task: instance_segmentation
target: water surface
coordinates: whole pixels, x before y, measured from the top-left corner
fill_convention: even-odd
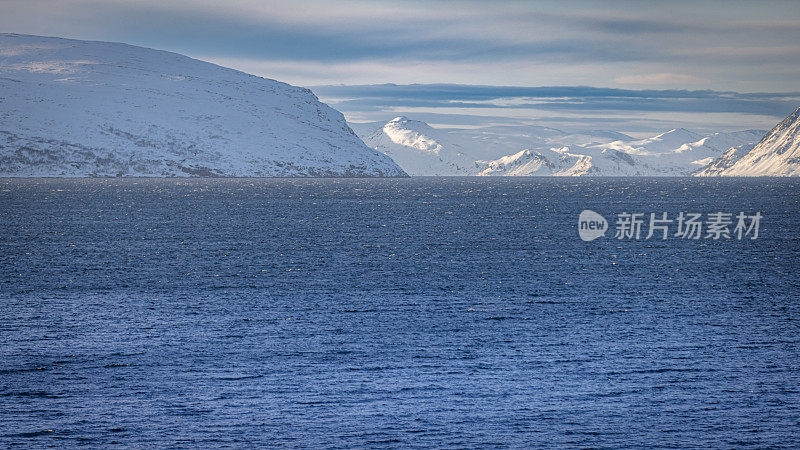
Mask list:
[[[456,447],[593,446],[795,447],[800,444],[800,180],[660,179],[413,178],[394,180],[160,179],[0,179],[0,445],[38,446],[111,445],[188,447],[270,445],[313,447],[394,446]],[[612,222],[619,212],[761,212],[764,216],[758,240],[614,240],[612,235],[587,243],[577,238],[577,215],[584,208],[602,213]]]

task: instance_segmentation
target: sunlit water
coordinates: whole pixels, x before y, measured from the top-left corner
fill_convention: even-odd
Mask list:
[[[419,178],[395,180],[0,180],[0,445],[41,446],[108,445],[203,447],[220,445],[359,446],[592,446],[794,447],[800,444],[800,184],[791,180],[517,179]],[[761,212],[764,216],[758,240],[661,240],[617,241],[612,233],[588,244],[577,237],[577,215],[584,208],[602,213],[611,223],[620,212]]]

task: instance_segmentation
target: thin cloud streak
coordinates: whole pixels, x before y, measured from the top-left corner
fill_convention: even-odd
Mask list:
[[[570,108],[585,104],[587,109],[595,109],[592,105],[598,102],[621,105],[628,109],[641,102],[641,110],[660,110],[675,101],[697,101],[694,106],[683,108],[676,104],[672,110],[681,111],[691,108],[697,109],[708,108],[710,113],[718,109],[722,103],[727,107],[735,107],[728,112],[763,113],[764,108],[775,112],[776,116],[784,115],[779,109],[800,100],[800,92],[780,93],[741,93],[730,91],[698,90],[638,90],[581,86],[557,86],[541,87],[440,84],[419,84],[407,85],[383,84],[379,85],[331,86],[314,86],[313,90],[323,96],[343,102],[363,102],[367,104],[396,107],[422,102],[440,106],[451,105],[473,101],[484,101],[475,107],[500,108],[509,106],[498,100],[520,99],[513,107],[528,105],[534,107],[552,105],[566,105]],[[528,101],[532,99],[543,99],[535,103]]]
[[[485,86],[442,84],[427,84],[405,85],[384,84],[352,86],[317,86],[311,88],[322,99],[345,113],[350,120],[363,121],[380,121],[399,114],[427,117],[437,114],[447,117],[459,114],[481,118],[469,120],[461,118],[464,124],[536,123],[551,126],[572,126],[580,129],[601,127],[603,123],[616,125],[615,131],[632,132],[665,131],[655,127],[672,125],[706,129],[712,125],[725,129],[769,128],[781,118],[795,109],[800,100],[800,92],[782,93],[741,93],[730,91],[696,90],[642,90],[572,86],[528,87],[512,86]],[[552,113],[561,114],[560,119],[554,121]]]

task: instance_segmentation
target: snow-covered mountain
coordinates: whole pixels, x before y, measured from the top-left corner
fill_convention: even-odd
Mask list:
[[[172,53],[116,43],[94,42],[0,33],[0,176],[405,176],[404,172],[388,157],[368,147],[352,132],[339,112],[318,101],[309,90],[233,70]]]
[[[765,135],[758,143],[754,145],[731,148],[705,168],[695,175],[700,176],[800,176],[800,107]]]
[[[568,133],[553,128],[537,126],[499,126],[474,129],[436,129],[423,122],[403,117],[398,117],[386,123],[351,123],[351,126],[366,144],[391,157],[410,175],[478,175],[486,166],[486,161],[513,155],[524,149],[546,150],[567,145],[586,146],[612,142],[619,139],[632,139],[624,134],[603,130],[586,133]]]
[[[501,126],[472,129],[436,129],[422,122],[402,117],[398,117],[387,123],[351,124],[355,131],[368,145],[390,156],[411,175],[547,176],[689,176],[709,164],[731,147],[755,143],[764,135],[764,130],[701,134],[684,129],[674,129],[650,138],[637,140],[623,134],[604,130],[581,133],[571,133],[547,127],[529,126]]]
[[[446,131],[434,129],[424,122],[409,119],[405,117],[398,117],[384,124],[351,124],[351,126],[367,145],[390,157],[411,175],[471,175],[474,171],[474,159],[465,152],[464,142],[458,136],[452,135]]]
[[[731,147],[755,143],[764,135],[764,130],[751,130],[723,133],[701,134],[684,129],[674,129],[650,138],[625,142],[621,141],[574,150],[592,157],[592,175],[631,176],[688,176],[710,163]]]
[[[534,151],[526,149],[512,155],[508,155],[489,162],[480,161],[476,164],[480,170],[477,175],[485,176],[578,176],[591,169],[591,157],[584,155],[570,153],[568,146],[560,149],[540,150]]]

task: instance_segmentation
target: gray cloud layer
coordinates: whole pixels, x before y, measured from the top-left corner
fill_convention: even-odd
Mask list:
[[[638,90],[573,86],[533,87],[441,84],[419,84],[409,85],[381,84],[383,85],[325,86],[313,87],[314,92],[335,107],[356,118],[382,120],[399,112],[408,112],[412,115],[425,115],[431,119],[454,123],[476,124],[502,122],[503,115],[512,123],[524,122],[526,118],[574,123],[581,128],[602,123],[616,123],[627,129],[644,130],[649,128],[641,125],[643,119],[650,118],[650,129],[667,126],[668,122],[652,119],[663,113],[677,114],[686,118],[671,119],[677,127],[704,115],[719,114],[737,117],[743,128],[753,128],[769,124],[793,111],[800,102],[800,92],[786,93],[740,93],[728,91],[698,90]],[[448,115],[454,109],[473,111],[473,120]],[[754,126],[747,126],[747,117],[751,117]],[[565,115],[559,118],[552,117],[553,113]],[[485,114],[481,110],[496,111]],[[638,120],[639,126],[631,127]]]
[[[477,117],[502,116],[511,121],[556,114],[577,122],[592,119],[608,122],[624,116],[632,123],[712,121],[731,126],[752,122],[758,127],[798,106],[797,94],[765,94],[757,92],[796,92],[800,73],[800,9],[794,0],[734,1],[729,0],[649,2],[622,0],[545,0],[534,2],[515,0],[478,1],[474,0],[427,1],[413,0],[135,0],[2,0],[0,31],[116,41],[175,51],[270,78],[302,85],[358,85],[347,87],[318,86],[317,91],[351,116],[366,119],[405,110],[441,119],[477,122]],[[609,86],[616,89],[573,87],[506,87],[502,86]],[[405,85],[365,86],[379,83],[401,83]]]
[[[721,92],[710,90],[636,90],[574,86],[538,87],[486,86],[443,84],[424,84],[406,85],[384,84],[382,85],[322,86],[312,87],[315,92],[346,109],[371,108],[443,107],[484,108],[527,108],[545,110],[657,111],[741,113],[782,116],[794,110],[800,99],[800,92],[786,93],[751,93]]]
[[[463,82],[487,84],[569,84],[614,85],[624,83],[696,85],[722,90],[793,90],[792,82],[800,77],[800,8],[792,1],[747,2],[709,1],[632,2],[623,0],[598,2],[574,0],[528,2],[509,0],[487,2],[471,1],[419,1],[405,0],[335,1],[241,0],[237,1],[185,0],[162,1],[154,0],[5,0],[0,25],[3,31],[122,41],[183,52],[213,60],[237,60],[243,68],[259,66],[262,75],[278,77],[303,84],[320,84],[331,81],[328,73],[313,73],[307,64],[328,64],[332,71],[346,77],[346,67],[367,62],[380,66],[384,78],[393,73],[392,82],[430,81],[433,75],[440,82]],[[350,85],[360,81],[351,77],[336,80]]]

